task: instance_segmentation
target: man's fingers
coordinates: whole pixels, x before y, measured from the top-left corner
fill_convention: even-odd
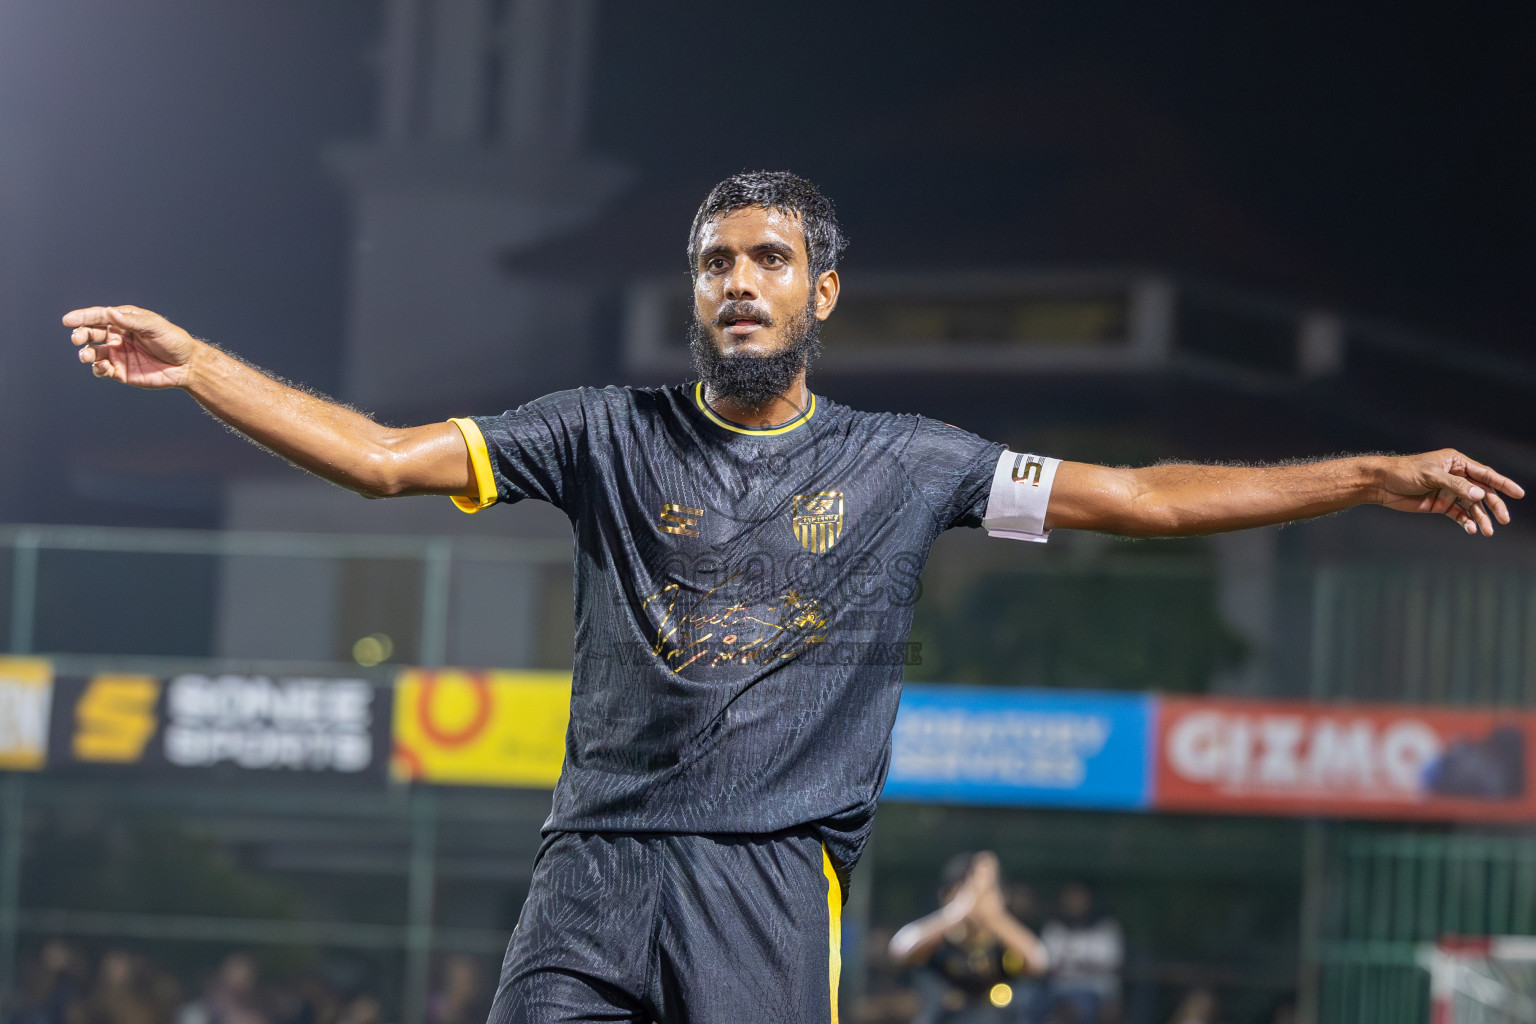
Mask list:
[[[1477,530],[1476,525],[1462,507],[1453,503],[1444,513],[1449,518],[1456,522],[1467,534],[1475,534]]]
[[[1506,524],[1510,522],[1510,515],[1507,507],[1503,499],[1497,491],[1489,489],[1485,497],[1484,502],[1499,523]]]
[[[79,346],[83,345],[116,347],[124,343],[124,338],[121,332],[114,329],[98,327],[78,327],[71,333],[71,340],[74,345]]]
[[[1503,492],[1511,497],[1520,498],[1524,496],[1524,489],[1518,484],[1487,466],[1463,456],[1465,475],[1471,479]]]
[[[1463,499],[1463,504],[1468,507],[1483,500],[1489,492],[1486,488],[1461,475],[1451,472],[1443,473],[1442,477],[1438,482],[1443,492],[1451,492],[1458,498]]]
[[[71,328],[82,327],[125,328],[131,331],[151,329],[162,319],[150,311],[131,305],[117,306],[95,306],[72,310],[62,318],[64,325]]]
[[[70,327],[95,326],[106,326],[111,322],[107,311],[109,307],[95,306],[77,309],[66,313],[62,319],[65,326]]]
[[[1492,536],[1494,531],[1493,524],[1488,512],[1481,503],[1475,503],[1466,508],[1478,530],[1484,536]]]

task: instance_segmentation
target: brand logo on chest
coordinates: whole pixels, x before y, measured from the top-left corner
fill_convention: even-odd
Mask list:
[[[840,538],[845,520],[845,503],[843,491],[824,491],[811,494],[794,496],[792,506],[792,525],[794,533],[803,548],[814,553],[824,553],[832,548]]]

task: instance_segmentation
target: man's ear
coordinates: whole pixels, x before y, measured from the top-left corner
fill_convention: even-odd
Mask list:
[[[836,270],[824,272],[818,279],[815,288],[815,300],[814,313],[818,320],[825,321],[831,314],[836,306],[840,291],[840,282]]]

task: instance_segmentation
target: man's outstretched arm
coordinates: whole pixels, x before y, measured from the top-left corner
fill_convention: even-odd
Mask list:
[[[416,494],[475,495],[476,487],[468,450],[458,428],[449,422],[401,429],[383,427],[362,414],[284,384],[192,335],[155,313],[131,306],[77,308],[64,316],[81,359],[96,376],[143,388],[181,388],[216,418],[301,467],[369,498]]]
[[[1523,498],[1523,487],[1452,449],[1410,456],[1364,456],[1277,467],[1166,465],[1135,469],[1120,469],[1065,461],[1057,468],[1045,519],[1046,528],[1085,529],[1133,537],[1186,536],[1257,527],[1324,515],[1362,504],[1381,504],[1401,511],[1442,514],[1456,521],[1468,534],[1492,535],[1495,522],[1509,523],[1509,513],[1503,497]]]

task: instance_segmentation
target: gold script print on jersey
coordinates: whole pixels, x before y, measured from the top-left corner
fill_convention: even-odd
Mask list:
[[[663,506],[660,516],[659,530],[670,534],[693,537],[699,536],[698,521],[704,515],[704,510],[667,502]]]
[[[792,523],[795,536],[806,550],[819,554],[830,550],[837,542],[842,532],[845,514],[844,495],[839,491],[825,491],[806,495],[797,495],[793,498]]]

